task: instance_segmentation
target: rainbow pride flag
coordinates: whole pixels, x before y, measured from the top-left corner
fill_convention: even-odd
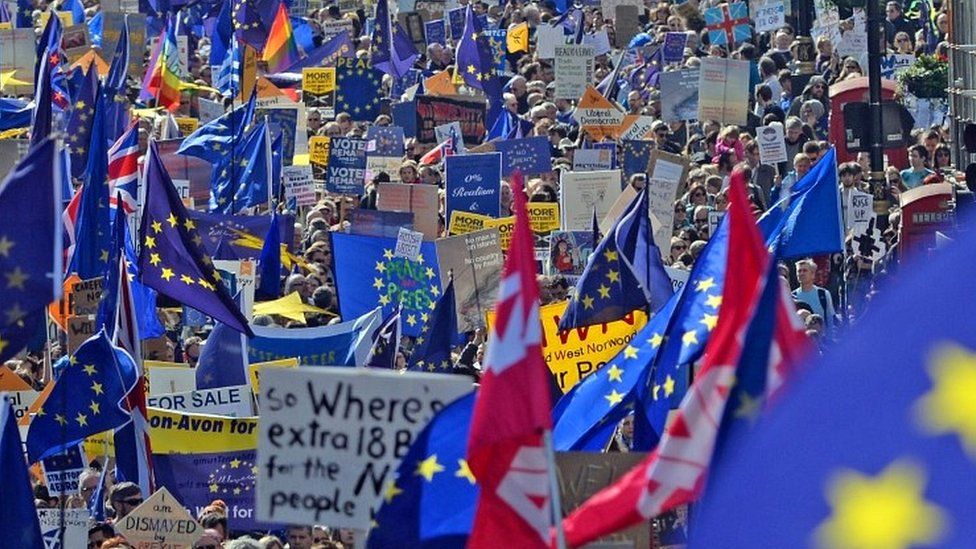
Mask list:
[[[177,110],[180,105],[181,73],[178,48],[173,21],[171,20],[158,47],[158,53],[151,61],[148,72],[149,76],[145,91],[157,100],[157,106],[161,106],[172,112]]]
[[[287,9],[284,2],[279,2],[279,6],[272,24],[262,55],[262,60],[267,62],[269,74],[280,72],[292,65],[300,59],[300,52],[295,40]]]

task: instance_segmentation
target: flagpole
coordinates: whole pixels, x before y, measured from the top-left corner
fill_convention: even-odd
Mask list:
[[[560,489],[556,472],[555,454],[552,441],[552,434],[551,429],[546,429],[543,433],[543,442],[548,463],[548,472],[550,488],[551,515],[555,529],[557,549],[566,549],[565,533],[562,525],[562,521]]]

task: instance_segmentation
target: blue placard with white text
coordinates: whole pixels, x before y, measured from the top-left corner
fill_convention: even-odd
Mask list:
[[[501,159],[501,153],[485,153],[448,156],[445,160],[446,182],[446,220],[450,220],[451,213],[455,210],[476,213],[498,218],[500,206]]]

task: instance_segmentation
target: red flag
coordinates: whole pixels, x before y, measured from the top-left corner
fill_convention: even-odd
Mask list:
[[[511,245],[504,267],[496,310],[497,314],[485,360],[485,370],[475,404],[467,448],[468,464],[482,487],[468,547],[498,547],[500,540],[510,547],[548,547],[551,524],[549,465],[543,443],[543,433],[551,429],[551,420],[548,372],[541,349],[541,326],[539,314],[539,292],[535,276],[535,261],[521,173],[515,172],[512,183],[516,219]]]
[[[641,463],[612,485],[597,493],[563,521],[568,546],[578,546],[652,518],[668,510],[696,499],[702,490],[742,348],[742,340],[761,292],[769,258],[746,197],[744,175],[736,171],[729,186],[729,249],[726,278],[718,322],[705,350],[701,371],[682,401],[680,407],[657,448]]]

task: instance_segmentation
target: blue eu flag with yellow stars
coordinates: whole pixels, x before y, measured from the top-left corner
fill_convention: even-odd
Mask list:
[[[622,150],[622,163],[623,175],[627,178],[634,174],[647,172],[651,152],[654,148],[654,142],[641,140],[623,140],[621,148]]]
[[[421,252],[416,261],[394,256],[397,239],[339,233],[332,233],[333,255],[335,262],[335,276],[341,315],[345,319],[357,318],[381,305],[384,318],[392,313],[398,302],[402,307],[403,333],[412,337],[420,336],[425,320],[432,311],[441,292],[440,277],[435,246],[433,242],[423,242]]]
[[[350,114],[353,120],[362,121],[372,121],[380,114],[381,106],[380,91],[384,73],[372,67],[366,59],[349,59],[341,57],[336,60],[336,84],[337,88],[335,109],[336,113],[344,112]]]
[[[421,313],[421,319],[424,324],[408,363],[408,369],[413,371],[450,372],[453,366],[451,352],[453,335],[457,333],[457,319],[455,307],[455,296],[452,278],[435,303],[433,310],[429,313]]]
[[[34,501],[33,491],[27,465],[24,460],[20,435],[14,410],[7,394],[0,394],[0,472],[3,476],[3,481],[0,485],[0,501],[4,502],[0,510],[0,535],[12,546],[34,549],[39,549],[46,546],[43,540]]]
[[[648,214],[648,201],[646,192],[642,190],[624,212],[590,257],[560,322],[561,330],[607,322],[619,319],[632,310],[648,307],[651,312],[659,310],[673,294],[672,284],[663,267],[660,251],[653,242]]]
[[[12,357],[24,347],[37,330],[38,323],[43,321],[47,305],[61,296],[62,273],[61,183],[57,171],[66,169],[63,162],[64,156],[56,153],[54,138],[45,138],[18,163],[0,186],[0,362]]]
[[[222,283],[210,256],[203,253],[202,239],[196,230],[196,224],[188,215],[153,142],[149,149],[144,178],[146,188],[142,222],[140,228],[142,246],[139,258],[139,269],[143,283],[172,298],[210,316],[247,335],[252,335],[246,320]]]
[[[243,141],[246,129],[253,119],[257,94],[252,94],[247,103],[201,126],[184,139],[176,153],[182,155],[193,156],[215,164],[220,162],[232,152],[233,148]]]
[[[713,465],[712,477],[690,537],[692,547],[755,547],[758,539],[767,547],[972,547],[976,536],[976,502],[976,340],[971,293],[955,291],[970,287],[976,274],[976,251],[969,242],[960,241],[925,260],[912,263],[897,282],[888,285],[863,318],[820,358],[813,358],[746,437],[731,439],[724,459]]]
[[[76,97],[68,124],[66,143],[71,155],[71,177],[80,178],[85,174],[88,164],[88,148],[94,117],[94,112],[99,92],[98,71],[90,69],[84,79]]]
[[[481,22],[474,14],[470,6],[466,7],[464,30],[457,46],[456,60],[455,67],[466,85],[484,91],[489,98],[494,97],[498,84],[495,71],[496,63],[491,45]]]
[[[137,381],[136,365],[128,354],[110,343],[103,330],[96,335],[85,341],[69,359],[49,395],[30,424],[26,445],[30,463],[58,454],[90,436],[100,432],[117,428],[129,420],[129,414],[120,404]]]
[[[466,449],[475,394],[471,393],[454,401],[442,409],[419,434],[397,468],[395,480],[387,481],[380,507],[375,517],[376,524],[367,539],[367,547],[371,549],[394,547],[463,548],[470,533],[477,504],[479,489],[465,459]]]

